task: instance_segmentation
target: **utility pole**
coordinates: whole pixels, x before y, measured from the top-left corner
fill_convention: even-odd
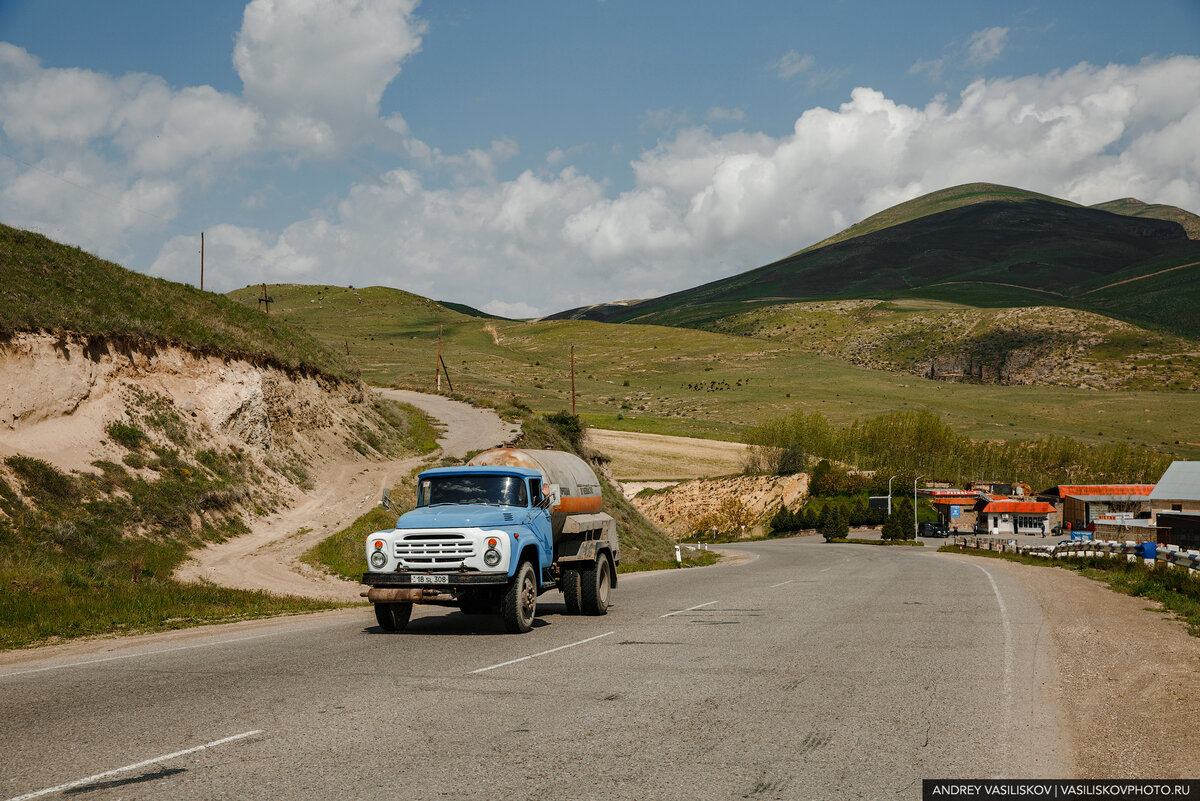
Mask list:
[[[200,262],[200,291],[204,291],[204,233],[202,230],[201,235],[201,248],[200,253],[201,257]]]
[[[572,415],[576,415],[576,399],[575,376],[575,364],[574,347],[573,343],[570,347],[571,363],[571,411]]]
[[[889,478],[888,491],[888,498],[887,513],[889,517],[892,512],[892,482],[896,476],[894,475]]]

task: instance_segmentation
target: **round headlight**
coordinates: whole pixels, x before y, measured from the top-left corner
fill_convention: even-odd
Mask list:
[[[370,556],[370,564],[375,568],[382,568],[387,562],[387,555],[382,551],[374,551]]]
[[[501,560],[501,555],[499,551],[495,549],[488,549],[484,555],[484,561],[487,566],[493,567],[499,564]]]

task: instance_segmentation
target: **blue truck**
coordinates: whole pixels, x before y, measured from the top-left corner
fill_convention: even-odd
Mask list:
[[[404,630],[417,603],[455,607],[465,614],[497,614],[508,632],[525,633],[533,627],[538,596],[555,588],[562,592],[568,614],[604,615],[608,611],[611,590],[616,587],[620,552],[616,521],[603,511],[599,479],[583,459],[562,451],[501,448],[479,454],[466,465],[431,469],[418,474],[416,508],[399,516],[395,528],[371,534],[365,541],[367,568],[362,577],[379,626],[386,631]]]

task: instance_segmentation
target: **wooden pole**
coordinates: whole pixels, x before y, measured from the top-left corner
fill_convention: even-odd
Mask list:
[[[575,376],[575,365],[574,346],[573,343],[570,347],[571,363],[571,412],[574,416],[576,412],[576,399]]]
[[[204,291],[204,233],[202,230],[201,237],[201,249],[200,253],[201,257],[200,268],[200,291]]]

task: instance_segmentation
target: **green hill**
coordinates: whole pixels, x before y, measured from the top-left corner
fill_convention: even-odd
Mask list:
[[[1095,311],[1191,337],[1200,336],[1200,315],[1184,315],[1177,312],[1200,301],[1191,277],[1200,261],[1200,242],[1187,236],[1197,218],[1183,210],[1129,200],[1103,204],[1119,211],[1091,208],[1008,187],[974,183],[937,192],[888,209],[816,245],[766,266],[690,289],[635,303],[602,305],[555,314],[550,318],[704,326],[754,306],[796,301],[841,298],[931,298],[984,306],[1054,305]],[[1141,291],[1174,286],[1173,312],[1158,307],[1159,296],[1147,300]],[[1113,293],[1108,291],[1116,281],[1148,280],[1151,275],[1160,279]]]
[[[305,373],[318,373],[342,380],[356,380],[353,364],[337,351],[323,346],[307,334],[289,327],[276,318],[210,292],[202,292],[189,286],[137,273],[37,234],[0,224],[0,332],[27,331],[67,331],[111,341],[120,340],[183,346],[202,354],[217,354]]]

